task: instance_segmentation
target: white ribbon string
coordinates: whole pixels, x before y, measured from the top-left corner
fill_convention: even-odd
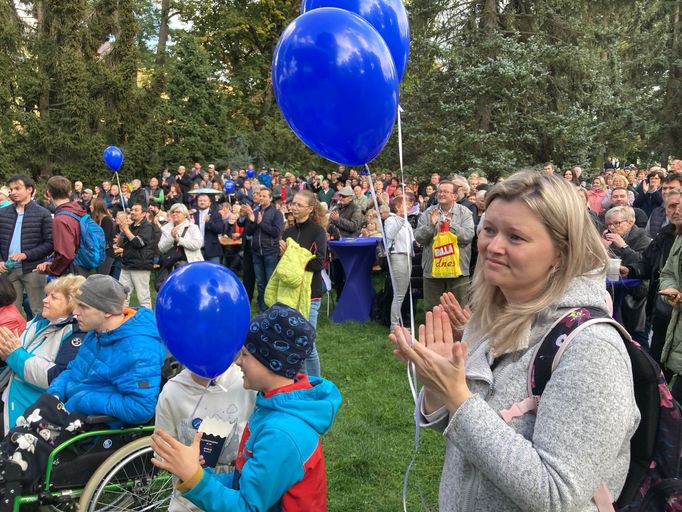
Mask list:
[[[119,190],[119,195],[122,205],[123,210],[125,213],[125,208],[126,208],[125,204],[125,200],[120,182],[119,177],[118,171],[115,171],[114,175],[116,179]]]

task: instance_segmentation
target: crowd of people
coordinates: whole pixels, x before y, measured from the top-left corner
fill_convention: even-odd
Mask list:
[[[315,336],[321,300],[326,293],[342,293],[346,275],[327,241],[359,237],[384,238],[378,245],[376,271],[390,268],[393,294],[390,309],[390,336],[401,360],[414,362],[424,387],[417,406],[421,425],[443,431],[448,442],[441,486],[441,510],[474,510],[457,503],[479,503],[482,510],[586,509],[599,484],[619,492],[627,474],[630,440],[641,418],[633,397],[632,371],[620,336],[608,326],[592,326],[576,336],[542,397],[537,415],[502,421],[499,412],[524,398],[526,377],[535,357],[533,349],[571,308],[597,308],[612,313],[673,379],[682,371],[682,327],[677,325],[682,294],[682,161],[674,159],[669,168],[607,165],[589,178],[577,165],[560,173],[552,163],[489,183],[484,176],[438,173],[404,183],[392,172],[368,176],[342,166],[323,176],[313,171],[299,176],[266,167],[218,171],[213,165],[165,170],[144,182],[82,184],[57,175],[47,180],[45,194],[36,201],[36,184],[29,176],[15,175],[0,190],[0,351],[5,431],[13,441],[0,444],[6,458],[30,467],[15,429],[28,429],[27,412],[47,394],[61,401],[70,413],[110,415],[112,424],[141,424],[156,416],[155,464],[175,474],[183,497],[175,496],[171,510],[226,510],[243,502],[268,509],[276,504],[303,502],[320,511],[324,505],[324,462],[318,437],[330,428],[341,402],[337,388],[324,378]],[[241,277],[250,301],[256,300],[258,311],[236,364],[215,380],[184,370],[160,390],[164,351],[152,312],[152,285],[158,289],[178,266],[205,260],[228,267]],[[194,414],[232,426],[217,468],[230,476],[214,475],[201,469],[200,446]],[[426,322],[417,341],[404,331],[403,304],[413,278],[418,265]],[[78,254],[84,242],[83,221],[86,212],[103,231],[104,255],[95,269],[79,264]],[[612,307],[603,278],[609,259],[619,261],[618,275],[636,280]],[[567,436],[564,426],[568,416],[585,430]],[[579,386],[603,390],[587,399]],[[295,407],[280,395],[289,393],[302,402]],[[673,386],[673,396],[682,399],[682,382]],[[141,308],[128,307],[133,290]]]

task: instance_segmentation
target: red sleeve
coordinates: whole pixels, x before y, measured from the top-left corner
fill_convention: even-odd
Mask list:
[[[66,215],[62,215],[54,217],[53,230],[54,259],[49,269],[50,275],[57,276],[61,276],[68,268],[75,257],[78,248],[80,244],[80,224],[78,220]]]

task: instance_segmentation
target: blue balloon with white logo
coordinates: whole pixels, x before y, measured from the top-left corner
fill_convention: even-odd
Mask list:
[[[123,152],[119,148],[115,146],[109,146],[104,150],[103,155],[103,159],[106,165],[111,169],[116,172],[118,172],[122,165],[124,158]]]
[[[225,181],[224,186],[225,192],[229,194],[233,192],[234,192],[236,185],[234,181],[229,179]]]
[[[173,272],[163,284],[157,296],[155,312],[159,332],[168,349],[175,358],[192,372],[204,378],[215,378],[227,370],[244,343],[249,326],[250,308],[247,293],[240,279],[230,270],[223,266],[209,262],[194,262],[181,267]]]

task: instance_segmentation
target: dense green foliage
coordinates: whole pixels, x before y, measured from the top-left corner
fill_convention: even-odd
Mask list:
[[[289,130],[274,102],[270,76],[271,53],[282,30],[299,12],[298,0],[182,0],[74,0],[22,2],[7,0],[0,2],[0,177],[22,170],[39,177],[59,173],[92,181],[106,176],[100,153],[109,144],[120,145],[126,156],[122,177],[151,176],[164,165],[175,166],[197,160],[232,166],[267,163],[296,171],[332,166],[307,150]],[[666,163],[670,155],[680,156],[682,93],[682,0],[621,0],[616,2],[577,0],[413,0],[407,2],[412,25],[411,56],[401,92],[406,170],[412,174],[478,169],[492,175],[507,173],[520,166],[551,160],[562,166],[574,164],[597,166],[610,154],[645,165],[656,161]],[[394,169],[399,165],[395,135],[373,166]],[[98,55],[98,49],[111,35],[111,52]]]

